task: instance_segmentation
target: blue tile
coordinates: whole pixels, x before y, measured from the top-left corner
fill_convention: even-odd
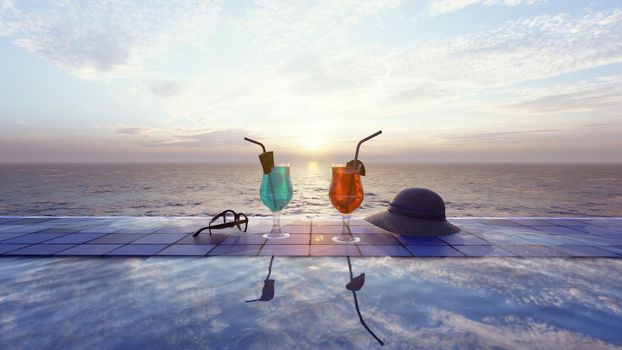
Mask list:
[[[390,232],[376,226],[352,226],[351,224],[350,228],[351,232],[355,235],[357,235],[376,234],[374,235],[383,234],[381,235],[391,234]],[[339,233],[341,232],[340,230]]]
[[[161,229],[161,227],[144,227],[140,226],[136,227],[129,227],[125,226],[127,227],[120,227],[120,229],[115,232],[120,233],[125,233],[142,234],[142,233],[146,234],[153,233]]]
[[[509,245],[507,246],[502,246],[501,248],[508,251],[517,256],[524,257],[563,257],[568,256],[561,252],[554,250],[553,248],[541,245]]]
[[[376,235],[369,234],[365,235],[356,236],[362,240],[357,244],[362,245],[400,245],[398,241],[391,235]]]
[[[590,221],[589,220],[590,225],[593,225],[607,227],[611,227],[618,228],[622,227],[622,218],[618,217],[616,218],[605,218],[597,219]],[[583,220],[587,222],[588,222],[587,220]]]
[[[542,245],[554,246],[559,245],[572,245],[581,244],[577,240],[566,235],[555,235],[539,234],[534,235],[526,235],[521,238],[527,241],[531,244]]]
[[[272,221],[260,221],[249,219],[249,221],[246,233],[255,234],[260,234],[269,233],[272,228]],[[239,234],[241,231],[236,228],[230,228],[229,231],[225,230],[219,230],[226,234],[227,233]]]
[[[175,233],[180,234],[190,234],[195,232],[201,227],[197,226],[194,226],[190,227],[165,227],[153,232],[159,234],[164,233],[171,234]]]
[[[617,254],[622,256],[622,245],[618,245],[614,246],[599,246],[598,248]]]
[[[555,226],[555,224],[554,224],[542,219],[524,218],[511,218],[510,221],[523,225],[528,226]]]
[[[414,256],[441,257],[448,257],[463,256],[463,254],[458,251],[450,246],[405,246]]]
[[[339,234],[341,233],[343,229],[342,225],[335,225],[331,226],[330,225],[326,226],[313,226],[312,229],[312,234]]]
[[[266,245],[261,248],[260,255],[266,255],[271,256],[269,255],[282,256],[307,256],[310,254],[310,250],[309,245]]]
[[[37,244],[26,247],[6,253],[6,255],[52,255],[56,253],[70,248],[75,245],[50,244]]]
[[[219,245],[207,254],[211,256],[220,255],[245,256],[254,256],[258,254],[261,247],[261,245]]]
[[[1,232],[6,233],[34,233],[39,232],[45,230],[49,228],[49,226],[35,225],[27,225],[13,226],[12,224],[10,229],[6,229],[6,228]]]
[[[359,248],[361,252],[362,256],[413,256],[407,249],[402,246],[380,245],[381,246],[371,245],[360,245]]]
[[[285,238],[279,239],[269,239],[266,241],[266,245],[287,245],[296,244],[305,245],[309,245],[310,239],[310,235],[308,234],[290,234],[290,236]]]
[[[113,234],[108,234],[89,243],[96,244],[124,244],[132,242],[137,240],[145,236],[147,234],[125,233],[111,233]]]
[[[18,243],[16,244],[25,243],[38,243],[53,239],[65,235],[63,234],[43,234],[31,233],[33,234],[28,234],[18,237],[3,241],[1,243]]]
[[[240,235],[236,235],[228,236],[221,244],[240,244],[244,245],[255,244],[264,244],[267,240],[260,234],[244,234]]]
[[[118,244],[82,244],[73,247],[69,249],[57,253],[54,255],[61,255],[72,256],[76,255],[78,256],[82,255],[87,256],[94,256],[102,255],[122,246]]]
[[[533,229],[534,228],[545,233],[552,234],[575,234],[581,232],[573,228],[558,226],[533,226]]]
[[[228,235],[216,234],[210,235],[205,232],[200,234],[196,237],[189,235],[175,244],[198,244],[211,245],[215,245],[219,244],[229,237]]]
[[[22,225],[0,225],[0,233],[11,233],[12,230],[23,227]],[[19,233],[18,231],[17,233]]]
[[[47,244],[79,244],[87,242],[101,237],[106,234],[79,234],[70,234],[53,239],[45,242]]]
[[[285,226],[282,226],[282,231],[286,233],[295,234],[309,234],[311,233],[311,229],[310,225],[304,225],[306,226],[298,225],[289,225]]]
[[[396,235],[394,237],[400,242],[405,245],[428,246],[428,245],[437,246],[448,245],[445,241],[435,237],[412,237]]]
[[[560,218],[548,218],[544,220],[552,224],[560,226],[571,227],[579,227],[588,225],[590,224],[585,221],[578,219],[566,218],[568,219]]]
[[[62,234],[66,234],[78,232],[80,230],[75,229],[65,228],[50,228],[40,231],[36,232],[40,234],[43,233]]]
[[[167,247],[167,245],[148,244],[146,245],[124,245],[119,248],[109,252],[104,255],[127,256],[149,256],[154,255],[160,251]]]
[[[473,235],[450,235],[446,236],[438,237],[444,241],[451,245],[490,245],[489,242]]]
[[[12,251],[28,246],[28,244],[0,244],[0,254],[3,254]]]
[[[119,231],[120,229],[119,227],[106,225],[100,225],[102,226],[97,226],[88,228],[81,230],[80,229],[80,233],[113,233]]]
[[[516,254],[503,249],[497,246],[491,246],[455,246],[455,248],[464,254],[471,257],[476,256],[476,257],[485,256],[516,256]]]
[[[150,234],[137,240],[132,242],[131,244],[172,244],[184,238],[188,234]]]
[[[489,244],[496,245],[522,245],[537,244],[528,240],[524,238],[528,234],[517,235],[519,234],[504,234],[497,232],[492,232],[488,233],[482,233],[477,235],[489,242]]]
[[[525,225],[522,225],[516,222],[511,221],[507,219],[503,219],[499,218],[500,219],[477,219],[477,222],[492,226],[496,226],[517,227],[522,227]]]
[[[310,248],[310,255],[313,256],[359,256],[361,255],[358,248],[355,244],[350,244],[339,243],[331,245],[312,245]]]
[[[621,256],[612,252],[592,246],[578,245],[573,246],[569,245],[563,245],[559,246],[555,246],[554,249],[562,252],[572,257],[619,257]]]
[[[204,256],[216,246],[213,245],[171,245],[158,253],[157,255],[172,256]]]
[[[19,237],[25,234],[15,233],[0,233],[0,241],[2,241],[14,238]]]
[[[57,218],[52,217],[44,218],[31,218],[25,217],[27,218],[20,218],[16,220],[11,222],[11,224],[18,225],[28,225],[44,223],[50,222],[56,219]]]

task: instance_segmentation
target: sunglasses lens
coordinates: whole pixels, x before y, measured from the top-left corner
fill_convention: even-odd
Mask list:
[[[239,225],[238,226],[238,227],[241,231],[246,232],[248,223],[248,219],[246,215],[240,212],[238,220],[243,221],[243,223]],[[243,228],[239,227],[242,226],[243,226]]]
[[[224,216],[225,222],[232,222],[236,220],[236,218],[235,214],[231,211],[227,211]]]

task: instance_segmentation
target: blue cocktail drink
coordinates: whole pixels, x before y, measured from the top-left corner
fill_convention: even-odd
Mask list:
[[[274,220],[272,229],[270,233],[263,236],[270,239],[287,238],[289,234],[282,232],[280,224],[280,211],[291,201],[293,194],[293,190],[290,177],[290,166],[280,164],[273,167],[271,172],[263,175],[262,182],[260,189],[260,196],[263,204],[267,206],[273,213]]]
[[[264,174],[260,190],[260,196],[263,203],[265,205],[273,212],[279,212],[292,200],[293,192],[290,176],[290,169],[289,165],[278,165],[273,167],[272,171],[268,174]]]

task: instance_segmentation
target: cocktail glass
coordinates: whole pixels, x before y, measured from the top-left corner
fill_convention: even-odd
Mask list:
[[[268,239],[280,239],[289,237],[289,234],[282,231],[280,223],[280,211],[291,201],[293,194],[293,190],[290,175],[290,164],[278,164],[273,167],[271,172],[263,175],[260,191],[260,196],[263,204],[271,210],[273,215],[273,226],[271,232],[262,236]]]
[[[349,167],[342,164],[332,164],[332,178],[329,190],[329,198],[333,206],[341,213],[342,219],[342,231],[340,235],[332,237],[332,241],[344,243],[355,243],[360,241],[360,238],[353,236],[350,229],[349,222],[352,212],[356,210],[361,204],[364,198],[364,193],[359,170],[353,167]]]

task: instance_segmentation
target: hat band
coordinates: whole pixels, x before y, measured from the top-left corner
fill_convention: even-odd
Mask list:
[[[445,216],[440,217],[435,215],[419,211],[406,207],[394,204],[395,203],[390,203],[388,210],[390,212],[421,219],[440,221],[447,221]]]

